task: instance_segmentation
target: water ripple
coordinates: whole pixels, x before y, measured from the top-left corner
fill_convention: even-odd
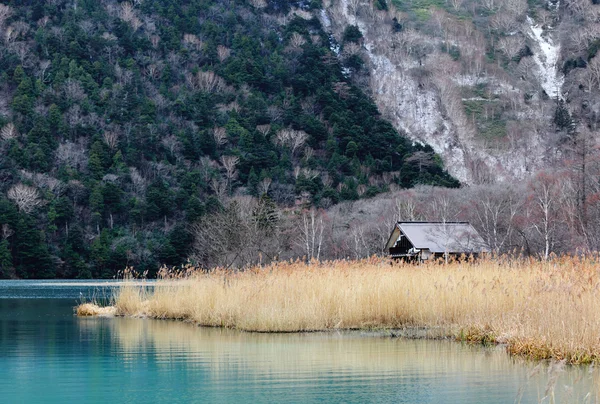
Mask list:
[[[545,368],[534,376],[528,376],[537,364],[509,358],[501,347],[481,348],[445,341],[408,340],[380,337],[353,332],[294,334],[257,334],[210,328],[201,328],[179,322],[120,318],[78,318],[72,315],[73,299],[0,299],[0,389],[3,402],[34,402],[57,403],[80,401],[122,403],[136,402],[295,403],[501,403],[514,402],[523,390],[521,403],[539,402],[551,377]],[[573,367],[561,373],[556,384],[556,402],[580,402],[589,391],[596,403],[596,375],[585,368]]]

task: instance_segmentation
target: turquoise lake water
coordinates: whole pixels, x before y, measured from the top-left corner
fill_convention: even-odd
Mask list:
[[[172,321],[114,318],[76,318],[72,308],[83,298],[106,299],[115,283],[90,281],[0,281],[0,403],[159,403],[163,402],[226,403],[480,403],[597,402],[599,372],[589,367],[565,367],[529,362],[508,357],[502,347],[482,348],[446,341],[409,340],[359,332],[295,334],[261,334],[200,327]]]

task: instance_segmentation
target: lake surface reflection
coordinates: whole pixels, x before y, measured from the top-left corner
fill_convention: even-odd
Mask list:
[[[407,340],[357,332],[297,334],[270,334],[242,333],[230,330],[202,328],[180,322],[118,318],[76,318],[72,309],[80,295],[91,292],[80,283],[62,291],[61,298],[45,298],[38,288],[31,292],[35,299],[20,291],[17,298],[0,298],[0,387],[2,402],[162,402],[273,403],[277,402],[388,403],[522,403],[551,402],[553,393],[556,402],[598,402],[597,375],[595,370],[584,367],[568,367],[560,371],[550,371],[548,366],[510,358],[501,347],[480,348],[447,341]]]

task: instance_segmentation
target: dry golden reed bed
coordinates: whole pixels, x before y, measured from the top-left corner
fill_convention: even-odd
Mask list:
[[[273,332],[311,331],[315,330],[424,327],[438,331],[431,335],[452,337],[468,341],[506,343],[509,353],[537,359],[553,358],[573,363],[600,362],[600,268],[596,258],[557,258],[551,261],[490,259],[471,263],[430,263],[421,265],[401,264],[390,265],[389,260],[376,258],[359,261],[342,261],[307,264],[298,262],[277,264],[235,273],[219,270],[208,273],[189,269],[183,272],[163,272],[152,293],[137,286],[128,286],[126,281],[115,297],[115,315],[186,320],[205,326],[227,327],[250,331]]]

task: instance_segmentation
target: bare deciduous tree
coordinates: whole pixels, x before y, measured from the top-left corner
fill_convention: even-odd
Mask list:
[[[586,51],[591,41],[593,41],[598,35],[598,30],[593,26],[580,26],[574,27],[570,30],[570,34],[568,38],[570,45],[576,52],[582,52]]]
[[[406,162],[410,163],[414,163],[418,168],[421,174],[422,170],[432,166],[435,164],[433,157],[434,157],[432,153],[421,151],[416,151],[413,155],[406,159]]]
[[[267,124],[263,125],[259,125],[256,127],[257,131],[263,135],[263,136],[267,136],[270,133],[271,129],[271,125]]]
[[[498,10],[499,6],[500,0],[481,0],[481,5],[487,10],[492,13],[496,12]]]
[[[171,134],[165,137],[161,140],[161,143],[165,148],[172,156],[176,156],[176,155],[181,149],[181,143],[177,137],[177,136]]]
[[[361,1],[362,0],[349,0],[347,3],[347,7],[349,12],[351,13],[354,18],[355,19],[356,19]]]
[[[48,69],[51,65],[51,62],[48,60],[44,60],[39,63],[39,65],[36,74],[37,78],[43,83],[46,83],[47,80],[46,73]]]
[[[457,11],[462,7],[464,0],[451,0],[452,5],[454,9],[455,10]]]
[[[522,207],[524,200],[520,195],[521,191],[510,186],[501,188],[497,187],[492,188],[488,187],[481,188],[473,193],[470,198],[474,206],[470,212],[473,213],[477,220],[473,223],[476,225],[489,248],[494,252],[498,253],[506,249],[513,232],[516,217]]]
[[[199,166],[200,172],[202,177],[205,182],[209,182],[213,177],[216,172],[218,172],[218,167],[219,167],[217,162],[208,157],[204,156],[199,159]]]
[[[79,82],[79,81],[68,78],[63,87],[63,91],[65,96],[67,100],[74,102],[78,102],[83,100],[86,96],[85,91]]]
[[[301,220],[299,228],[299,237],[298,242],[303,248],[306,255],[306,258],[309,262],[314,259],[318,260],[320,259],[323,242],[324,222],[322,213],[317,211],[314,207],[309,210],[304,210],[301,216]]]
[[[560,221],[559,216],[560,212],[559,189],[560,181],[556,174],[541,172],[530,182],[530,187],[531,221],[531,227],[543,238],[543,249],[542,256],[546,261],[554,248],[556,231]]]
[[[115,76],[117,79],[120,86],[125,86],[131,83],[133,78],[133,72],[129,70],[121,68],[118,63],[116,64],[115,65]]]
[[[217,53],[218,57],[221,62],[225,61],[231,54],[231,49],[228,48],[221,45],[218,45],[217,48]]]
[[[532,73],[533,75],[536,70],[537,66],[537,65],[533,59],[532,57],[523,57],[520,61],[518,67],[519,72],[525,79],[529,78]]]
[[[156,35],[151,35],[150,37],[150,41],[153,47],[154,48],[156,49],[157,48],[159,43],[160,43],[160,36]]]
[[[332,86],[333,90],[340,98],[344,99],[348,98],[350,91],[350,86],[345,82],[334,82]]]
[[[216,127],[214,128],[213,129],[213,137],[217,146],[221,146],[227,143],[227,138],[226,129],[222,127]]]
[[[26,213],[30,213],[38,207],[43,205],[44,202],[40,195],[39,191],[33,187],[20,183],[10,188],[6,196],[15,203],[20,210]]]
[[[307,168],[302,168],[301,172],[304,177],[310,180],[314,180],[315,179],[319,176],[319,172],[318,171]]]
[[[186,74],[186,82],[192,89],[201,91],[209,93],[219,93],[227,91],[228,88],[225,81],[215,73],[211,71],[199,71],[194,75]]]
[[[420,218],[417,212],[417,203],[413,192],[404,192],[398,197],[394,199],[394,209],[393,222],[387,227],[390,227],[398,221],[415,221],[420,219]]]
[[[56,153],[56,158],[59,164],[72,168],[80,170],[85,170],[87,164],[87,160],[86,149],[84,145],[67,141],[63,143],[59,144]]]
[[[303,45],[307,42],[306,41],[302,35],[296,32],[295,31],[290,39],[290,45],[295,49],[299,49]]]
[[[459,216],[462,210],[462,206],[458,201],[454,199],[451,191],[446,189],[436,189],[434,188],[431,193],[429,205],[430,210],[428,216],[432,220],[437,220],[444,223],[446,222],[455,221]]]
[[[527,0],[504,0],[502,3],[504,9],[507,13],[517,17],[524,15],[528,7]]]
[[[258,265],[278,259],[280,253],[279,220],[279,215],[268,198],[257,199],[249,197],[238,197],[231,200],[224,209],[212,215],[204,217],[197,225],[192,226],[192,233],[194,237],[193,257],[208,268],[218,266],[224,268],[241,268],[253,265]]]
[[[136,195],[140,196],[144,194],[146,189],[146,181],[140,174],[138,170],[134,167],[130,167],[129,170],[130,177],[132,185],[132,190]]]
[[[218,179],[213,179],[210,184],[210,186],[218,200],[220,201],[224,201],[227,194],[227,188],[228,190],[227,182],[223,181],[219,181]]]
[[[259,195],[268,194],[269,189],[272,182],[272,178],[266,177],[258,183],[258,193]]]
[[[129,2],[124,2],[120,4],[119,17],[125,21],[128,22],[135,16],[135,13],[133,5]]]
[[[593,91],[596,86],[596,79],[595,75],[589,70],[587,69],[583,72],[580,74],[581,79],[579,79],[583,82],[585,91],[589,93]]]
[[[564,2],[567,9],[576,16],[580,18],[585,18],[586,15],[590,14],[591,2],[586,0],[565,0]]]
[[[145,67],[144,72],[145,75],[151,79],[155,80],[159,78],[161,74],[162,70],[162,66],[160,64],[156,63],[152,63]]]
[[[351,42],[344,45],[343,54],[346,57],[356,55],[360,53],[362,48],[359,44],[352,42]]]
[[[12,123],[7,123],[0,131],[0,136],[3,140],[7,141],[9,140],[18,138],[19,135],[17,130],[14,124]]]
[[[1,236],[3,240],[5,240],[12,236],[14,233],[14,232],[10,227],[8,224],[2,224],[1,229]]]
[[[184,34],[183,41],[183,43],[187,45],[197,51],[198,51],[202,50],[204,46],[204,42],[197,37],[196,35],[190,34]]]
[[[262,9],[266,7],[267,5],[267,4],[266,0],[251,0],[251,4],[256,8],[258,9]]]
[[[130,24],[134,32],[138,30],[143,24],[143,23],[139,18],[135,17],[130,21]]]
[[[0,27],[1,29],[4,25],[6,21],[12,14],[12,8],[9,6],[4,4],[0,4]]]
[[[587,67],[589,73],[591,77],[593,77],[594,81],[599,89],[600,89],[600,58],[596,57],[590,61],[590,62]]]
[[[279,144],[287,146],[291,149],[292,156],[294,156],[296,151],[305,143],[308,138],[308,134],[306,132],[289,128],[287,128],[279,131],[276,136],[276,139]]]
[[[231,191],[232,180],[237,176],[237,171],[236,167],[239,162],[239,157],[235,156],[229,156],[225,155],[221,157],[221,162],[226,172],[227,184]]]
[[[305,161],[309,161],[314,155],[315,154],[314,149],[308,146],[304,148],[304,159]]]
[[[518,24],[516,20],[514,15],[509,13],[499,12],[493,16],[490,21],[490,26],[494,29],[500,32],[513,32],[517,28]]]
[[[133,5],[129,2],[124,2],[120,4],[119,14],[119,18],[126,22],[130,24],[134,31],[136,31],[142,26],[142,22],[140,20],[137,16]]]
[[[119,135],[117,132],[111,131],[105,131],[103,134],[103,139],[106,144],[111,150],[115,150],[117,148],[119,141]]]
[[[267,114],[272,122],[278,122],[282,119],[283,115],[283,111],[278,106],[274,105],[270,105],[267,109]]]
[[[501,38],[498,42],[497,47],[511,60],[518,56],[520,51],[525,47],[525,41],[523,37],[515,35],[507,37]]]

